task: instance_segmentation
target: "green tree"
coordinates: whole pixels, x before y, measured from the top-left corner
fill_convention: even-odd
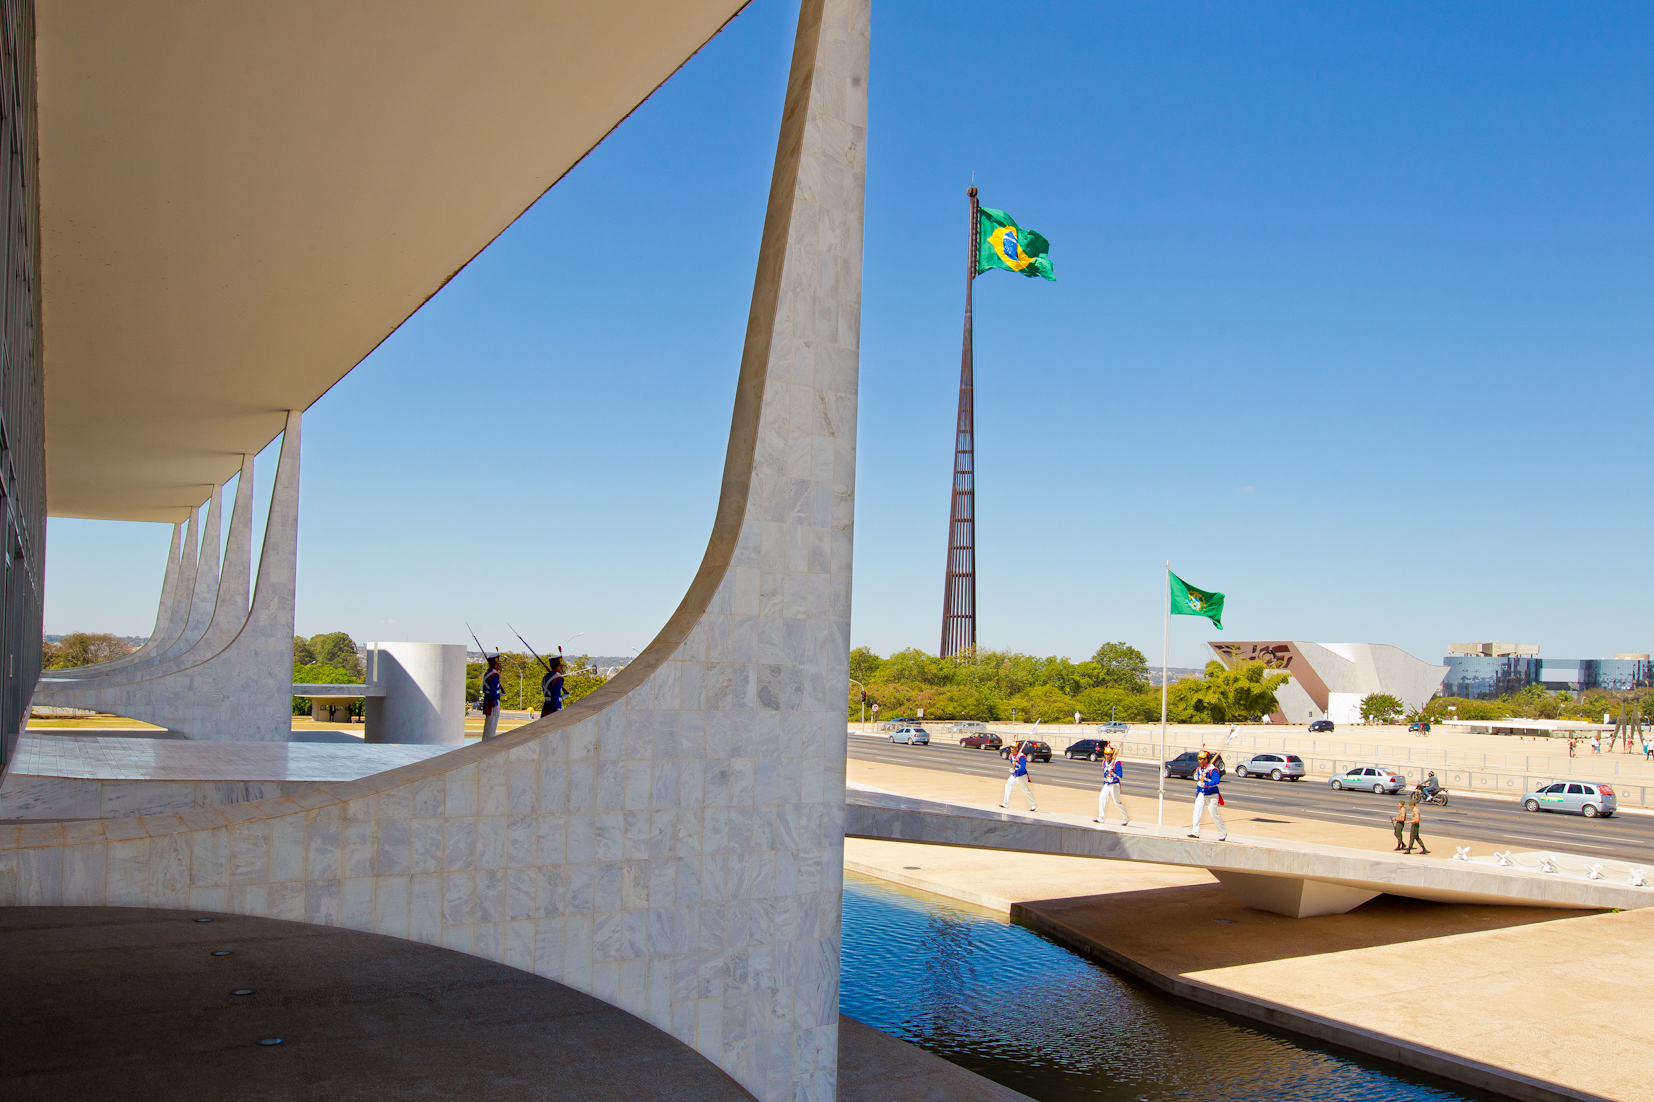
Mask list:
[[[1025,718],[1029,721],[1038,720],[1049,723],[1072,722],[1074,713],[1079,710],[1074,699],[1049,683],[1031,687],[1008,702],[1010,708],[1015,709],[1020,719]]]
[[[333,667],[343,670],[357,678],[362,677],[362,668],[355,643],[347,633],[341,631],[312,636],[309,641],[314,663]]]
[[[73,632],[63,636],[54,643],[42,641],[42,668],[65,668],[89,665],[112,660],[130,653],[135,649],[120,637],[110,633]]]
[[[295,663],[292,678],[294,684],[360,684],[359,680],[345,671],[333,666]],[[292,714],[298,716],[311,714],[312,699],[307,697],[293,697]]]
[[[1124,642],[1104,643],[1093,655],[1091,661],[1100,668],[1099,680],[1095,683],[1100,687],[1109,687],[1138,692],[1146,692],[1149,686],[1149,676],[1147,662],[1142,652]]]
[[[876,675],[884,664],[884,660],[869,648],[864,646],[852,649],[849,658],[849,676],[864,685]]]
[[[1403,702],[1391,694],[1379,693],[1370,693],[1360,702],[1360,715],[1369,722],[1388,723],[1403,712],[1404,708]]]
[[[1192,682],[1196,687],[1191,691],[1193,709],[1213,723],[1238,722],[1257,719],[1279,709],[1276,691],[1290,679],[1290,674],[1268,674],[1262,661],[1245,663],[1233,670],[1216,660],[1207,663],[1205,678]]]

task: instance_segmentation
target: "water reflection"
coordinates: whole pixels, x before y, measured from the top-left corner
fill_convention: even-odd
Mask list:
[[[841,1004],[844,1013],[1044,1102],[1185,1100],[1342,1102],[1491,1101],[1497,1098],[1376,1061],[1369,1061],[1195,1008],[1123,979],[995,913],[846,873]]]

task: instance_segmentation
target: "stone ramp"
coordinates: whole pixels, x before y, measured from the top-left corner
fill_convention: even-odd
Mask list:
[[[19,739],[14,758],[0,782],[0,821],[113,818],[181,812],[294,794],[324,783],[350,781],[430,758],[458,748],[454,746],[375,744],[220,742],[95,735],[39,735],[26,732]]]

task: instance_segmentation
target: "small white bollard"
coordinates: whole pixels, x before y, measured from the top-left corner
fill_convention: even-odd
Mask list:
[[[1645,884],[1646,870],[1634,867],[1630,869],[1630,885],[1636,887],[1641,887],[1648,886]]]
[[[1549,855],[1542,855],[1540,858],[1539,870],[1541,873],[1556,874],[1560,871],[1554,860]]]
[[[1470,859],[1470,847],[1466,846],[1458,846],[1453,859],[1459,861],[1464,861],[1468,862]]]
[[[1503,852],[1495,852],[1495,857],[1499,866],[1512,866],[1511,852],[1507,850]]]
[[[1602,874],[1602,865],[1598,863],[1586,865],[1588,879],[1597,880],[1603,879]]]

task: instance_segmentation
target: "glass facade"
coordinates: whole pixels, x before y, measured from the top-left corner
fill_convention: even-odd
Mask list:
[[[1654,686],[1654,663],[1646,659],[1564,660],[1524,656],[1495,657],[1472,655],[1450,655],[1442,660],[1449,668],[1440,691],[1441,695],[1474,699],[1491,699],[1537,684],[1548,690],[1585,691],[1594,689],[1621,690]]]
[[[40,667],[46,499],[44,460],[44,396],[41,345],[40,256],[33,4],[28,0],[0,0],[0,153],[4,158],[5,181],[0,186],[0,247],[4,252],[4,286],[0,293],[0,542],[0,669],[0,766],[8,761],[27,712]]]

